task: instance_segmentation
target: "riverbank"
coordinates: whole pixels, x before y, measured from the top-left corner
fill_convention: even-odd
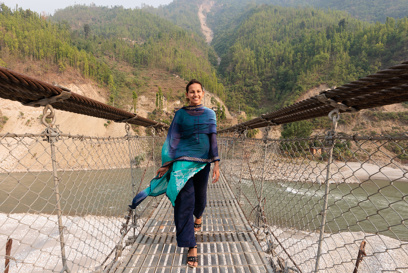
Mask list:
[[[58,220],[56,215],[40,214],[27,214],[23,213],[11,214],[0,213],[0,248],[4,250],[6,243],[9,238],[13,240],[11,252],[10,264],[9,268],[10,272],[59,272],[62,268],[62,263],[59,239]],[[94,216],[63,216],[62,221],[64,228],[65,250],[67,259],[71,272],[91,272],[102,264],[102,263],[115,247],[120,239],[120,231],[125,218]],[[0,263],[0,272],[4,271],[4,263]],[[138,220],[141,227],[143,220]]]
[[[242,164],[241,159],[230,159],[222,161],[221,170],[231,174],[236,177],[240,177],[247,180],[256,179],[254,180],[276,181],[287,180],[285,181],[299,182],[316,183],[321,184],[325,183],[327,175],[327,163],[314,161],[302,160],[285,160],[285,158],[277,160],[269,160],[264,168],[262,161],[252,162],[249,168],[247,163]],[[362,183],[366,181],[372,181],[377,180],[395,182],[408,182],[408,178],[407,167],[393,163],[386,165],[377,165],[370,163],[362,162],[345,162],[335,161],[330,168],[330,183]]]
[[[408,246],[407,242],[397,240],[386,236],[360,232],[341,232],[335,234],[325,233],[322,245],[322,255],[320,259],[320,267],[321,272],[331,273],[346,272],[353,272],[360,245],[363,240],[366,242],[365,250],[366,256],[364,256],[358,271],[367,273],[390,272],[408,273]],[[284,252],[282,246],[303,272],[314,272],[318,246],[319,232],[308,232],[290,229],[284,229],[273,226],[269,226],[269,235],[267,237],[264,232],[259,232],[258,238],[261,238],[261,245],[264,251],[269,252],[268,257],[274,264],[278,264],[278,257],[282,258],[287,264],[287,267],[296,268],[295,266]],[[278,238],[279,242],[274,238]]]
[[[7,238],[13,238],[13,243],[10,264],[10,272],[53,272],[62,270],[57,219],[56,215],[38,214],[8,214],[0,213],[0,248],[5,249]],[[326,233],[324,237],[320,268],[326,272],[352,272],[353,270],[359,247],[362,240],[366,240],[366,256],[360,266],[359,272],[374,273],[387,271],[392,272],[408,273],[408,243],[384,236],[360,232],[342,232],[334,234]],[[71,272],[91,272],[100,265],[115,246],[120,237],[119,231],[124,220],[123,218],[92,216],[79,217],[75,216],[63,216],[66,255]],[[281,244],[304,272],[312,272],[314,268],[319,234],[315,232],[308,232],[291,229],[285,229],[274,226],[269,226],[269,235],[266,236],[264,232],[259,232],[258,237],[264,250],[272,261],[276,261],[277,257],[282,257],[289,267],[294,267],[283,251]],[[0,271],[4,272],[4,263],[0,263]],[[271,243],[267,244],[267,239],[271,239]],[[122,256],[126,254],[126,248]],[[275,235],[279,242],[274,238]]]
[[[355,177],[358,181],[356,182],[362,182],[368,180],[374,180],[397,181],[401,181],[408,182],[408,176],[407,167],[405,166],[398,167],[395,163],[390,163],[389,166],[385,165],[381,166],[368,163],[352,162],[335,162],[333,172],[339,172],[344,179],[351,177]]]

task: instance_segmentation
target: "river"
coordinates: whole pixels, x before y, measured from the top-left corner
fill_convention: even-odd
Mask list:
[[[133,170],[133,177],[137,186],[132,191],[130,169],[97,170],[85,171],[61,171],[58,173],[59,179],[59,189],[61,197],[61,207],[64,215],[74,215],[79,216],[90,215],[113,216],[123,215],[131,201],[145,170],[138,168]],[[54,186],[54,180],[51,172],[31,172],[29,173],[18,173],[0,174],[0,212],[7,213],[33,213],[56,214]],[[144,184],[148,183],[153,174],[153,168],[150,168],[145,175]]]
[[[353,183],[330,184],[326,232],[335,233],[346,231],[363,231],[367,233],[381,234],[404,241],[408,241],[408,230],[405,222],[408,218],[408,182],[374,181],[370,180],[359,184]],[[265,213],[268,219],[268,223],[277,226],[311,231],[320,229],[320,213],[323,209],[325,186],[314,183],[279,181],[265,181],[263,195],[265,199]],[[244,181],[242,190],[253,204],[256,204],[253,183],[249,181]],[[255,220],[252,206],[244,209],[249,214],[253,215],[251,220]]]
[[[343,231],[362,231],[370,233],[377,233],[408,242],[407,226],[403,223],[408,219],[408,182],[370,181],[359,184],[348,183],[330,184],[329,205],[327,220],[326,232],[337,233]],[[123,215],[131,201],[135,192],[139,189],[138,185],[145,169],[133,169],[136,186],[132,191],[131,182],[131,173],[129,169],[100,170],[90,171],[69,171],[59,172],[60,181],[61,207],[64,215],[70,215],[83,216],[87,215],[116,216]],[[265,207],[265,212],[273,225],[293,228],[301,230],[319,230],[321,219],[318,215],[323,207],[324,191],[324,186],[315,183],[276,181],[266,181],[264,185]],[[55,204],[54,181],[51,172],[29,173],[20,173],[0,174],[0,212],[7,213],[33,213],[56,214]],[[244,180],[242,184],[242,190],[255,205],[252,182]],[[146,173],[142,189],[154,175],[154,168],[149,168]],[[246,207],[247,213],[253,215],[252,208]]]

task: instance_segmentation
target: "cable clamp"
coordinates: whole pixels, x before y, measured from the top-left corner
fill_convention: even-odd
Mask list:
[[[50,105],[54,103],[61,102],[65,100],[70,98],[72,94],[68,89],[62,88],[66,90],[64,91],[62,91],[61,94],[54,96],[42,99],[36,101],[32,101],[27,103],[23,103],[24,106],[29,106],[38,107],[43,106]]]
[[[119,120],[115,120],[115,122],[122,123],[129,123],[131,121],[138,120],[139,118],[140,117],[136,114],[134,114],[134,116],[130,118]],[[155,129],[159,128],[160,129],[164,128],[168,124],[160,123],[162,122],[157,122],[157,123],[153,125],[147,126],[145,127],[153,127]]]
[[[272,122],[274,121],[268,120],[270,119],[265,118],[265,114],[264,114],[259,117],[270,125],[268,126],[276,126],[279,124]]]
[[[237,131],[239,135],[238,137],[247,138],[248,128],[248,127],[240,125],[239,125],[237,129]]]
[[[119,123],[120,122],[128,123],[129,121],[133,121],[138,119],[140,117],[136,114],[134,114],[134,116],[130,118],[120,120],[114,121]]]
[[[164,131],[164,130],[168,125],[164,123],[155,121],[157,122],[157,123],[150,126],[147,126],[153,128],[157,131]]]
[[[329,105],[334,108],[337,109],[341,110],[345,112],[357,112],[358,110],[353,107],[348,106],[340,102],[338,102],[330,98],[328,98],[324,95],[326,94],[320,94],[314,97],[320,102],[324,104]]]

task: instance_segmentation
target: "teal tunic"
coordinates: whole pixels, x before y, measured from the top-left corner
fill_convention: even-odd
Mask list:
[[[158,196],[165,193],[168,197],[174,206],[178,194],[185,185],[188,180],[201,170],[209,163],[219,160],[215,136],[216,132],[216,117],[214,111],[201,105],[194,107],[184,107],[177,111],[171,125],[165,142],[162,148],[162,166],[170,166],[169,170],[161,177],[157,176],[151,180],[150,185],[145,189],[136,195],[132,202],[131,208],[134,209],[148,196]]]

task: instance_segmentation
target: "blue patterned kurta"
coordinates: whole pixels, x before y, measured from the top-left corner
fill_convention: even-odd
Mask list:
[[[170,126],[166,140],[162,148],[162,166],[166,166],[171,165],[166,174],[161,177],[157,176],[151,180],[149,187],[148,187],[136,195],[130,206],[133,209],[143,201],[147,196],[157,196],[166,193],[166,194],[174,206],[178,194],[189,179],[202,169],[209,163],[219,160],[216,139],[216,116],[214,111],[200,105],[193,107],[184,107],[176,112],[175,116]]]

